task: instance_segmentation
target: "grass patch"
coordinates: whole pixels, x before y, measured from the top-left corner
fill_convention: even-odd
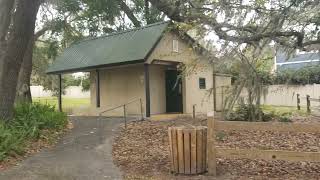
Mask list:
[[[301,106],[301,110],[297,110],[297,107],[293,106],[280,106],[266,105],[262,105],[262,110],[267,113],[271,113],[276,115],[279,116],[292,116],[297,115],[305,117],[309,116],[308,115],[306,108],[302,107]]]
[[[2,161],[9,156],[13,157],[17,155],[23,155],[27,151],[28,143],[37,141],[41,139],[45,139],[52,142],[52,137],[56,136],[57,132],[61,132],[66,126],[68,122],[67,117],[65,113],[57,112],[53,106],[49,105],[45,105],[38,103],[34,103],[32,104],[23,104],[15,106],[14,118],[8,122],[0,121],[0,161]]]
[[[90,99],[88,98],[62,98],[62,108],[65,109],[76,108],[81,107],[85,107],[90,105]],[[33,102],[39,103],[42,104],[47,104],[53,106],[57,109],[58,109],[58,98],[56,97],[41,97],[39,98],[33,98]]]
[[[90,99],[88,98],[62,98],[62,106],[65,107],[78,107],[90,105]],[[46,104],[57,107],[58,105],[58,98],[56,97],[43,97],[39,98],[33,98],[33,102],[36,102],[42,104]]]

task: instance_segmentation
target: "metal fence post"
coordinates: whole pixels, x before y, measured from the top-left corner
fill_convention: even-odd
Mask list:
[[[301,109],[300,104],[300,94],[297,94],[297,109],[300,110]]]
[[[307,100],[307,112],[310,113],[311,112],[310,105],[310,96],[308,94],[306,98]]]

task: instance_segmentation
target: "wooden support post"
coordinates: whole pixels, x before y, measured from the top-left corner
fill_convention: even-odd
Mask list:
[[[100,105],[100,73],[98,69],[96,71],[96,107],[98,107],[99,109]]]
[[[145,87],[146,103],[146,117],[150,117],[150,84],[149,80],[150,82],[149,75],[149,64],[144,64],[144,71]]]
[[[216,176],[216,155],[215,138],[215,120],[213,115],[212,117],[208,117],[208,131],[207,136],[208,144],[207,142],[208,150],[208,171],[209,175],[214,176]]]
[[[301,109],[300,104],[300,94],[297,94],[297,109],[300,110]]]
[[[59,74],[58,76],[59,80],[58,85],[59,83],[59,87],[58,100],[58,107],[60,112],[62,112],[62,74]]]
[[[307,112],[310,113],[311,112],[310,105],[310,96],[308,94],[306,98],[307,100]]]

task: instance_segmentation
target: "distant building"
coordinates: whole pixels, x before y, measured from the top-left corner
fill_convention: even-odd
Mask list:
[[[275,63],[273,64],[275,65],[274,68],[276,70],[282,70],[291,69],[295,70],[304,67],[316,65],[320,65],[320,53],[318,52],[313,51],[309,52],[301,51],[297,50],[294,54],[289,54],[281,50],[277,50],[276,55],[274,59]]]

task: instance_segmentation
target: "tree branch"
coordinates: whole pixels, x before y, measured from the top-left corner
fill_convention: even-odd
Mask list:
[[[133,12],[126,4],[123,0],[119,0],[120,6],[120,7],[126,14],[131,21],[135,26],[136,27],[141,27],[141,23],[140,22],[135,16]]]

